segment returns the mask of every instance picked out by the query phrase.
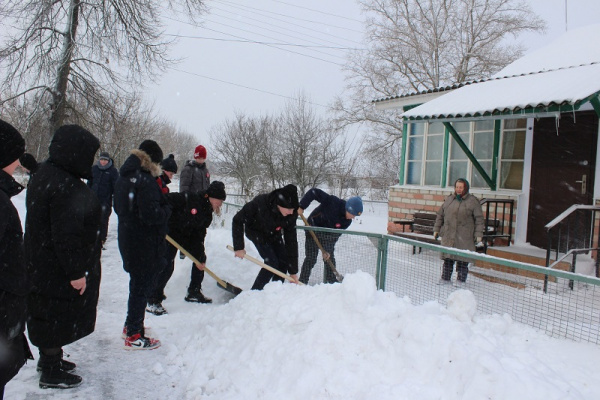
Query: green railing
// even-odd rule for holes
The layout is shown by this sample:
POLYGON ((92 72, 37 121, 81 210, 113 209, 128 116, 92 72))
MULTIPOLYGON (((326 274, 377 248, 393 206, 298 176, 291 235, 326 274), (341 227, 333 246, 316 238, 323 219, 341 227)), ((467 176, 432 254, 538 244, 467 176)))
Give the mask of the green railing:
MULTIPOLYGON (((457 250, 389 235, 308 227, 303 227, 300 221, 298 238, 300 253, 300 267, 304 258, 305 241, 313 238, 301 232, 310 230, 341 234, 335 245, 335 255, 336 267, 340 273, 347 274, 361 270, 374 276, 378 289, 394 293, 400 297, 408 297, 413 304, 422 304, 433 301, 445 305, 449 295, 456 290, 467 289, 473 293, 477 302, 477 318, 487 315, 500 315, 531 326, 552 336, 600 344, 600 279, 587 275, 552 269, 476 253, 457 250), (448 255, 470 258, 469 275, 466 284, 456 283, 456 271, 450 284, 440 284, 442 261, 440 256, 442 252, 448 255), (422 247, 424 251, 413 255, 411 250, 414 245, 422 247), (549 276, 547 293, 544 293, 544 278, 549 276)), ((317 284, 324 281, 324 263, 319 257, 312 271, 309 284, 317 284)), ((239 207, 229 206, 228 212, 224 212, 220 226, 230 230, 230 219, 239 207)))

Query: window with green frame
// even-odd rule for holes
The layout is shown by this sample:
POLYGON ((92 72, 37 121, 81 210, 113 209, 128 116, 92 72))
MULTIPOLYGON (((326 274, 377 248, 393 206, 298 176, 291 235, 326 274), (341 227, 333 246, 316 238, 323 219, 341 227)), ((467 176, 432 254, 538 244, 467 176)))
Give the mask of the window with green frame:
POLYGON ((443 152, 444 136, 444 127, 442 123, 412 123, 407 125, 408 136, 407 137, 407 147, 406 176, 405 183, 415 185, 426 185, 439 186, 441 182, 443 152))
MULTIPOLYGON (((407 147, 405 171, 405 184, 412 185, 435 186, 441 186, 443 169, 445 128, 441 122, 433 123, 413 123, 407 124, 407 147)), ((501 125, 500 152, 498 156, 498 188, 520 190, 522 185, 525 149, 526 119, 516 119, 512 120, 503 120, 501 125)), ((451 123, 454 128, 488 175, 492 177, 492 169, 494 153, 494 120, 484 120, 482 121, 465 121, 451 123)), ((447 185, 451 187, 458 178, 466 178, 474 188, 488 188, 487 184, 452 136, 449 136, 448 152, 447 185)))

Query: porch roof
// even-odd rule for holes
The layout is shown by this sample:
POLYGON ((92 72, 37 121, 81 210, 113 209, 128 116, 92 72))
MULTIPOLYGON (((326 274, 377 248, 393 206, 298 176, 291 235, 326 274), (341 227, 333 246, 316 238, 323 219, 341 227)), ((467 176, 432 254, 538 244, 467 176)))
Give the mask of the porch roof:
POLYGON ((496 118, 500 115, 508 114, 513 117, 520 115, 526 117, 534 113, 544 113, 556 111, 577 109, 581 105, 600 93, 600 62, 591 64, 502 78, 496 78, 486 81, 465 86, 410 110, 401 115, 407 119, 414 120, 469 118, 485 117, 496 118))
POLYGON ((539 114, 576 110, 583 104, 593 99, 600 93, 600 41, 594 40, 600 33, 600 24, 594 24, 567 32, 555 41, 515 61, 489 79, 468 84, 403 113, 402 116, 410 120, 416 120, 469 118, 468 119, 528 116, 539 114))

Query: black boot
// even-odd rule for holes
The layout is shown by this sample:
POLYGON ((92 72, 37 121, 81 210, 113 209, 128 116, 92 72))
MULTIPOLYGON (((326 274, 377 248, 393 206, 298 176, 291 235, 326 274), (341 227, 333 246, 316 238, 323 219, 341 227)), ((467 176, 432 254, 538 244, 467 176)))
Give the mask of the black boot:
POLYGON ((44 389, 47 388, 58 388, 63 389, 76 387, 80 385, 83 379, 78 375, 72 374, 62 369, 63 362, 62 357, 62 351, 55 355, 47 355, 40 351, 40 359, 37 366, 41 369, 41 374, 39 382, 39 387, 44 389))
POLYGON ((203 295, 202 291, 198 288, 193 288, 195 289, 188 289, 188 293, 186 297, 185 296, 185 301, 189 302, 208 303, 212 303, 212 299, 209 298, 203 295))
MULTIPOLYGON (((73 372, 76 368, 76 364, 72 362, 63 359, 64 354, 62 350, 61 349, 60 355, 61 359, 60 361, 60 365, 62 370, 68 372, 73 372)), ((36 367, 37 372, 41 372, 42 368, 40 364, 42 359, 41 354, 40 355, 40 359, 38 360, 37 369, 36 367)))

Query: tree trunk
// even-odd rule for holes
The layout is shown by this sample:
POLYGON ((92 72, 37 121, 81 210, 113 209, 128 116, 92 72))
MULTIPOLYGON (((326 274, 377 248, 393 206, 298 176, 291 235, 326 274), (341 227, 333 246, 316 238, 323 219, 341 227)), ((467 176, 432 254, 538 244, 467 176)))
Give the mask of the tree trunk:
POLYGON ((53 102, 51 106, 51 113, 50 117, 51 135, 63 124, 66 117, 66 95, 71 67, 79 18, 79 13, 81 5, 81 0, 72 0, 70 4, 69 16, 66 29, 64 35, 64 39, 62 55, 57 72, 56 85, 53 91, 53 102))

